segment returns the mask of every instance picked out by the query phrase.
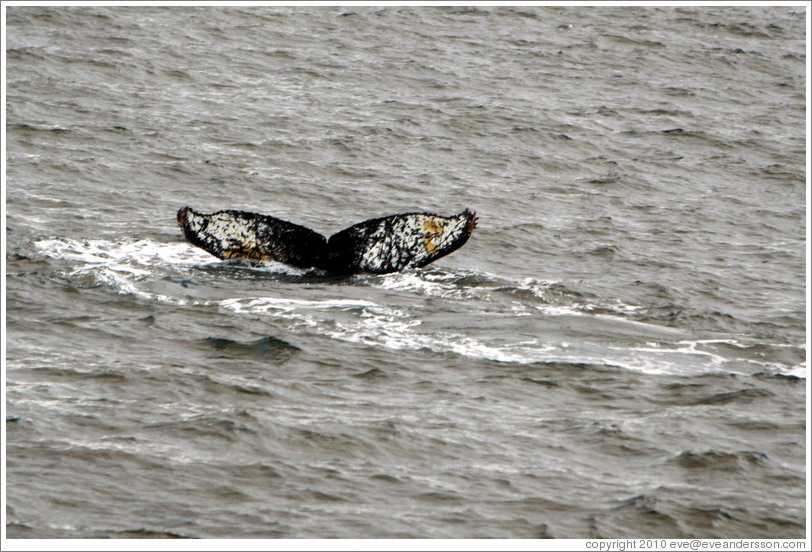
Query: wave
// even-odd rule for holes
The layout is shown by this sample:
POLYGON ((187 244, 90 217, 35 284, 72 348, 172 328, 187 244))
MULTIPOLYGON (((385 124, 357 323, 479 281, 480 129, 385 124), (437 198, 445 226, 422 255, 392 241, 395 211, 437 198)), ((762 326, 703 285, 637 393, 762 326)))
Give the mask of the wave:
MULTIPOLYGON (((513 279, 485 272, 433 269, 381 275, 357 275, 347 278, 329 278, 276 263, 247 263, 223 262, 185 243, 162 243, 147 239, 122 241, 49 239, 34 244, 41 254, 59 261, 66 278, 79 282, 90 277, 88 285, 105 286, 120 294, 129 294, 148 301, 218 308, 242 316, 270 317, 293 332, 393 350, 420 351, 498 362, 523 364, 554 363, 606 366, 649 374, 690 376, 709 373, 737 373, 750 375, 764 371, 806 378, 806 363, 786 362, 799 355, 764 354, 764 344, 755 348, 732 338, 696 339, 689 331, 632 319, 646 307, 575 290, 560 283, 529 278, 513 279)), ((767 352, 788 348, 805 352, 804 345, 769 344, 767 352)))

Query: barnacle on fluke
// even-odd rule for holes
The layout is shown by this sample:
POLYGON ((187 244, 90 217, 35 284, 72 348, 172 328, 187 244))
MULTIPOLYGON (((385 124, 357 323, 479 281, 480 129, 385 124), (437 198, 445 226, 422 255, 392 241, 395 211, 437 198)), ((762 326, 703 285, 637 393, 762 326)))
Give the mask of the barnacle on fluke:
POLYGON ((467 209, 454 216, 446 217, 431 213, 406 213, 371 219, 349 227, 327 238, 308 228, 267 215, 235 210, 224 210, 209 214, 198 213, 187 206, 178 211, 177 218, 186 238, 193 244, 222 259, 272 260, 301 268, 318 268, 332 274, 346 274, 364 272, 383 274, 413 267, 422 267, 458 249, 468 240, 477 223, 476 214, 467 209))

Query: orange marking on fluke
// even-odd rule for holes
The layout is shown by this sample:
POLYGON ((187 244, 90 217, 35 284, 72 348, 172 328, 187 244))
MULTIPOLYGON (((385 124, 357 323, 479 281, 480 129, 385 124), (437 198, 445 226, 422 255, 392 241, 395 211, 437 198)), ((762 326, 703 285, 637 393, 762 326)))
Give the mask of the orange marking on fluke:
POLYGON ((442 234, 444 230, 445 224, 431 219, 426 219, 423 223, 423 229, 427 234, 435 236, 442 234))

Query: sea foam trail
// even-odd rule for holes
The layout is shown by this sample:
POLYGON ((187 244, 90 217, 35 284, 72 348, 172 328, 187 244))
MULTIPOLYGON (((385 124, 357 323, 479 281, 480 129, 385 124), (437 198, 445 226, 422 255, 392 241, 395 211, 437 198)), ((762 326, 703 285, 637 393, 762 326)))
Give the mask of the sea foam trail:
MULTIPOLYGON (((151 283, 171 273, 176 277, 201 268, 221 266, 223 262, 185 243, 162 243, 149 240, 93 240, 47 239, 35 243, 41 254, 68 262, 67 277, 89 276, 118 293, 135 295, 143 299, 179 305, 191 304, 221 308, 239 315, 265 316, 290 323, 291 329, 342 341, 399 350, 422 351, 458 355, 474 359, 517 364, 560 363, 610 366, 642 373, 689 376, 719 372, 748 374, 764 370, 806 378, 806 363, 789 366, 722 354, 711 346, 721 340, 687 339, 687 331, 627 319, 623 316, 642 307, 606 300, 600 306, 600 314, 589 312, 598 306, 579 297, 569 302, 548 303, 546 297, 552 284, 526 278, 516 281, 490 274, 476 274, 477 285, 464 285, 465 277, 453 272, 414 271, 383 276, 357 277, 349 284, 376 288, 390 292, 377 300, 334 297, 347 289, 337 285, 329 290, 331 297, 320 299, 270 295, 251 295, 207 300, 190 295, 187 287, 177 286, 177 293, 159 293, 151 289, 151 283), (441 309, 444 300, 454 307, 465 306, 471 319, 486 315, 494 318, 495 327, 511 325, 519 316, 529 321, 559 318, 571 325, 586 321, 605 337, 599 342, 587 340, 563 341, 542 336, 509 338, 484 335, 479 331, 429 329, 434 307, 441 309), (408 307, 381 303, 381 299, 393 300, 391 293, 434 299, 430 307, 408 307), (531 302, 514 298, 526 294, 539 299, 531 302), (635 344, 620 337, 635 337, 635 344)), ((301 275, 305 272, 272 262, 246 267, 258 274, 301 275)), ((727 339, 730 349, 745 348, 734 339, 727 339)), ((295 282, 290 284, 290 296, 300 291, 295 282)))

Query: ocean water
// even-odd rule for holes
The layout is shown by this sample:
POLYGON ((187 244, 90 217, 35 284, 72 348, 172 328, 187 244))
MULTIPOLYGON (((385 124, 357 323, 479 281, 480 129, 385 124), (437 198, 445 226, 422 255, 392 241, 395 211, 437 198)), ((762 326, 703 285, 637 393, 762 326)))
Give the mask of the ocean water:
POLYGON ((405 538, 804 537, 806 530, 806 334, 805 9, 801 7, 465 7, 19 7, 6 7, 6 99, 5 358, 7 530, 8 538, 405 538), (464 248, 419 271, 333 278, 280 265, 222 262, 182 240, 174 215, 184 204, 204 212, 237 208, 273 215, 329 234, 368 218, 409 211, 478 211, 480 225, 464 248))

